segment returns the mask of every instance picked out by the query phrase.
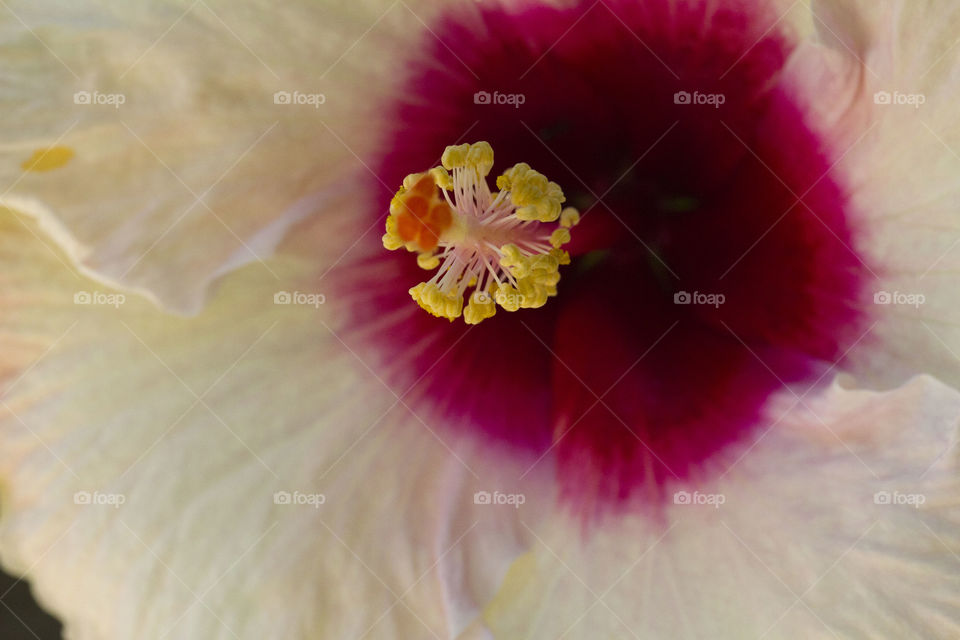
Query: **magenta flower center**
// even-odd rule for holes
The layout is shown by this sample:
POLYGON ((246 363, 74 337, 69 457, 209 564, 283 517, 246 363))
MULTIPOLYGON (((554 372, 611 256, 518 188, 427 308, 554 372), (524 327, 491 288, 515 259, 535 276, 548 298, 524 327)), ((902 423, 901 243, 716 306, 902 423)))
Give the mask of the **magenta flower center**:
MULTIPOLYGON (((447 15, 423 34, 420 48, 410 52, 406 88, 384 112, 393 129, 373 165, 383 182, 395 188, 407 174, 435 167, 445 146, 484 139, 492 145, 500 168, 524 161, 559 184, 583 217, 569 246, 572 264, 562 267, 557 295, 541 308, 499 314, 474 327, 430 316, 413 304, 407 290, 425 277, 405 252, 385 252, 354 277, 368 294, 354 306, 358 326, 377 326, 364 340, 391 368, 393 382, 413 409, 427 408, 443 425, 476 435, 505 454, 552 462, 566 494, 573 500, 625 504, 629 497, 659 495, 665 483, 702 473, 714 455, 732 443, 748 441, 768 426, 763 410, 770 396, 788 385, 800 388, 813 384, 838 361, 865 328, 858 308, 869 272, 857 254, 849 200, 832 166, 840 152, 813 129, 782 73, 795 45, 763 3, 744 0, 713 2, 587 2, 561 9, 532 5, 521 10, 477 7, 447 15)), ((383 206, 370 212, 370 221, 383 217, 393 194, 371 179, 383 206)))

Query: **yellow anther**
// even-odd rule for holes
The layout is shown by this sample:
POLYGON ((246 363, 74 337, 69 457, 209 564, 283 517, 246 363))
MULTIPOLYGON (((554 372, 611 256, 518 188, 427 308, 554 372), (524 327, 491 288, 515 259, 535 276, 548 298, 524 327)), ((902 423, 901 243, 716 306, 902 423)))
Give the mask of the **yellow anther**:
POLYGON ((550 251, 550 255, 554 256, 558 260, 558 264, 562 266, 571 264, 570 256, 568 252, 561 249, 554 248, 550 251))
POLYGON ((435 284, 421 283, 409 290, 410 295, 420 306, 434 316, 447 318, 452 321, 462 314, 463 298, 454 292, 450 293, 444 293, 435 284))
POLYGON ((391 203, 382 244, 389 249, 405 248, 417 254, 417 265, 426 270, 437 270, 431 279, 408 290, 411 296, 427 313, 452 320, 462 316, 467 324, 476 324, 495 315, 497 305, 507 311, 541 307, 557 292, 561 266, 571 263, 569 254, 560 248, 571 240, 570 228, 580 220, 574 208, 560 209, 565 198, 559 186, 521 162, 508 170, 496 181, 500 192, 491 193, 486 178, 494 163, 493 150, 487 142, 446 147, 441 166, 407 176, 391 203))
POLYGON ((562 227, 571 228, 580 222, 580 215, 576 208, 571 207, 567 207, 562 210, 560 217, 560 223, 562 227))
POLYGON ((489 143, 482 141, 471 145, 467 158, 468 165, 476 167, 481 176, 487 176, 492 169, 494 158, 494 154, 492 148, 489 143))
POLYGON ((441 163, 446 169, 451 170, 458 168, 471 168, 476 169, 481 177, 487 176, 492 168, 494 157, 492 147, 486 142, 482 141, 472 144, 464 144, 446 147, 441 159, 441 163))
POLYGON ((431 270, 436 268, 439 266, 440 262, 439 256, 435 254, 425 253, 420 253, 417 258, 417 262, 419 267, 426 270, 431 270))
POLYGON ((538 308, 546 304, 548 297, 556 294, 556 289, 553 287, 536 283, 529 280, 521 280, 519 283, 520 300, 522 308, 538 308))
POLYGON ((442 154, 441 161, 442 166, 448 170, 452 170, 465 166, 466 159, 470 146, 469 144, 462 144, 447 146, 442 154))
POLYGON ((524 297, 519 290, 509 285, 504 284, 499 286, 496 291, 494 296, 496 303, 507 311, 512 312, 519 310, 522 306, 524 297))
POLYGON ((502 256, 500 265, 506 269, 518 280, 528 279, 532 282, 553 285, 559 280, 559 269, 561 256, 552 253, 543 254, 523 255, 516 245, 506 245, 501 248, 502 256))
POLYGON ((485 292, 474 291, 470 298, 468 303, 463 312, 464 321, 468 324, 478 324, 482 321, 495 315, 496 311, 496 306, 493 297, 489 294, 485 292))
POLYGON ((522 278, 527 276, 529 263, 527 256, 523 255, 517 246, 512 244, 508 244, 501 247, 502 256, 499 264, 510 272, 515 278, 522 278))
POLYGON ((571 235, 568 228, 560 227, 553 231, 550 237, 550 243, 554 248, 559 249, 562 245, 571 241, 571 235))
POLYGON ((446 191, 451 191, 453 188, 453 181, 452 177, 444 167, 439 166, 430 170, 430 174, 433 176, 434 180, 438 186, 446 191))
POLYGON ((518 207, 515 214, 519 220, 534 220, 542 222, 555 222, 561 215, 561 204, 566 200, 561 189, 556 183, 548 181, 544 175, 532 169, 525 163, 519 163, 507 171, 497 179, 497 186, 502 190, 510 189, 512 203, 518 207))
POLYGON ((396 220, 392 215, 387 217, 386 226, 386 232, 382 237, 382 242, 385 248, 389 250, 395 250, 405 245, 404 241, 397 233, 397 225, 396 220))
POLYGON ((423 172, 409 174, 405 177, 402 183, 401 189, 398 191, 397 196, 401 195, 407 190, 411 189, 418 182, 423 175, 423 172))

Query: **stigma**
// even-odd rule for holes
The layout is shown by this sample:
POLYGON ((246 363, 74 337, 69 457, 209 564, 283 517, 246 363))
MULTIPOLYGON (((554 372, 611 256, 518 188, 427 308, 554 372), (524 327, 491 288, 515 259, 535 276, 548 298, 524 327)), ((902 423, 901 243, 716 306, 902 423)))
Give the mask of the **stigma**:
POLYGON ((524 163, 515 164, 496 179, 497 192, 491 192, 486 180, 493 166, 493 150, 487 141, 446 147, 439 167, 407 176, 391 203, 383 243, 389 251, 403 248, 418 254, 417 262, 424 270, 437 270, 431 279, 408 290, 413 298, 427 313, 453 321, 461 316, 467 324, 476 324, 495 315, 498 306, 506 311, 540 307, 557 294, 560 266, 570 264, 570 255, 561 247, 571 240, 570 229, 580 221, 579 213, 572 207, 562 208, 565 198, 560 187, 524 163))

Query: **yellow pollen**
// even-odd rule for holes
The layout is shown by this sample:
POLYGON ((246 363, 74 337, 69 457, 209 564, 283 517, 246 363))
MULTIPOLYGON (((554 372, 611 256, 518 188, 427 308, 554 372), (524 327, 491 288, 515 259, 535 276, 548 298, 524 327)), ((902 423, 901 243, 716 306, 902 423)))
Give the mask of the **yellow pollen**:
POLYGON ((432 270, 438 267, 440 263, 439 257, 434 254, 422 253, 418 255, 417 260, 418 266, 425 270, 432 270))
POLYGON ((21 168, 25 171, 34 172, 44 172, 60 168, 66 165, 74 156, 74 151, 70 147, 62 146, 55 146, 44 149, 39 149, 35 151, 30 158, 26 160, 21 164, 21 168))
POLYGON ((559 249, 564 244, 569 243, 572 237, 568 228, 560 227, 553 231, 550 237, 550 242, 553 247, 559 249))
POLYGON ((563 209, 560 216, 560 223, 562 227, 571 228, 580 222, 580 215, 576 208, 568 207, 563 209))
POLYGON ((561 208, 565 199, 560 187, 523 162, 508 169, 495 181, 499 191, 491 192, 487 179, 495 161, 492 146, 483 141, 447 147, 441 157, 441 166, 407 176, 391 203, 382 244, 389 250, 404 248, 418 254, 417 265, 426 270, 438 269, 431 279, 410 289, 410 295, 427 313, 453 321, 462 315, 466 324, 476 324, 495 315, 497 306, 507 311, 540 307, 557 294, 560 266, 570 264, 570 255, 560 248, 571 240, 570 229, 579 222, 580 215, 574 207, 561 208))

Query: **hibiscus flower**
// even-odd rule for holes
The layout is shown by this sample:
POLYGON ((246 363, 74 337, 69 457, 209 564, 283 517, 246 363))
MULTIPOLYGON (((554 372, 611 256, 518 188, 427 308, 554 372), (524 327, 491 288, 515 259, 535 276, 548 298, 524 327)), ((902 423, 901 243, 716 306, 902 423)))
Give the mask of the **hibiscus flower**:
POLYGON ((956 111, 960 10, 947 0, 573 0, 562 2, 196 2, 135 5, 3 3, 5 140, 1 202, 3 379, 0 405, 0 563, 29 581, 39 602, 62 620, 69 638, 639 638, 954 637, 960 633, 960 534, 956 440, 960 401, 960 318, 955 291, 960 153, 956 111))

